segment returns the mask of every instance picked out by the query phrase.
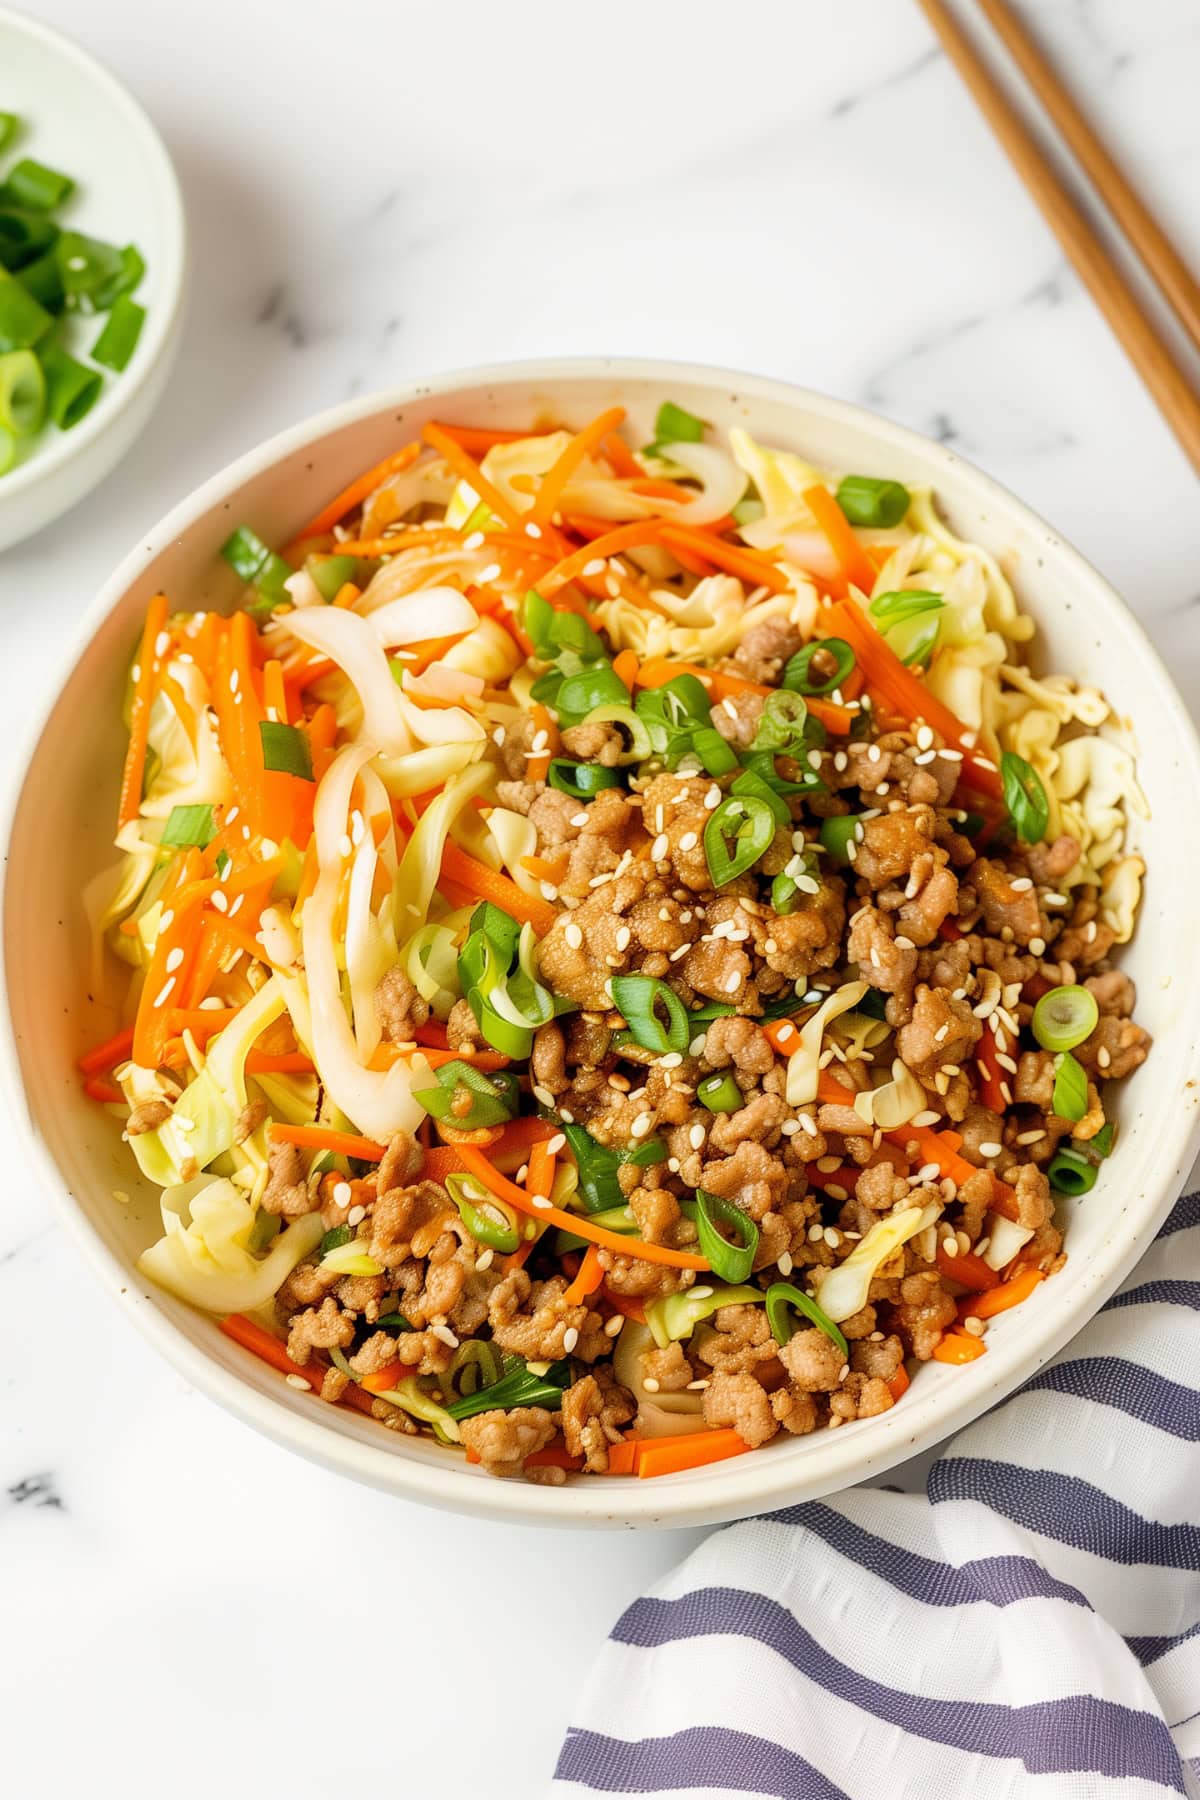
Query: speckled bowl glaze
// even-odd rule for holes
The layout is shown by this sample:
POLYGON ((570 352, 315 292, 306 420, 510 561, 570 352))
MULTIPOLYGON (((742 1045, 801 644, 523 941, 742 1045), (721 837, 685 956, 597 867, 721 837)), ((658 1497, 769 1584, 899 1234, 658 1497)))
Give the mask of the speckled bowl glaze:
POLYGON ((138 543, 93 603, 63 686, 22 763, 24 782, 12 803, 3 902, 3 948, 9 1024, 2 1038, 5 1074, 58 1214, 120 1306, 188 1380, 258 1430, 323 1465, 413 1500, 498 1519, 575 1526, 700 1525, 816 1497, 881 1473, 962 1427, 1031 1375, 1087 1321, 1135 1262, 1180 1190, 1200 1138, 1200 1048, 1193 1015, 1200 986, 1200 936, 1193 923, 1200 862, 1197 836, 1175 828, 1200 793, 1200 748, 1184 706, 1138 624, 1103 578, 1026 507, 945 447, 849 405, 771 380, 689 365, 599 358, 465 371, 342 407, 269 441, 202 486, 138 543), (741 423, 766 443, 793 448, 819 464, 931 484, 954 529, 993 550, 1041 628, 1035 660, 1101 687, 1135 728, 1151 819, 1137 824, 1136 844, 1150 865, 1139 931, 1123 960, 1140 987, 1139 1018, 1157 1039, 1150 1064, 1121 1090, 1119 1145, 1095 1190, 1068 1211, 1067 1266, 1019 1309, 993 1322, 986 1356, 960 1369, 933 1364, 919 1370, 904 1401, 885 1415, 665 1479, 576 1478, 560 1489, 493 1480, 427 1441, 403 1439, 299 1391, 222 1336, 213 1322, 152 1288, 135 1272, 135 1257, 161 1231, 155 1192, 142 1184, 113 1124, 82 1096, 72 1060, 112 1028, 112 1015, 91 999, 80 893, 107 859, 124 740, 119 702, 127 659, 151 593, 161 588, 181 607, 229 605, 237 584, 216 553, 234 523, 249 520, 270 541, 281 541, 326 498, 433 418, 514 428, 550 417, 578 425, 614 401, 628 407, 636 441, 648 439, 656 406, 666 395, 722 428, 741 423))

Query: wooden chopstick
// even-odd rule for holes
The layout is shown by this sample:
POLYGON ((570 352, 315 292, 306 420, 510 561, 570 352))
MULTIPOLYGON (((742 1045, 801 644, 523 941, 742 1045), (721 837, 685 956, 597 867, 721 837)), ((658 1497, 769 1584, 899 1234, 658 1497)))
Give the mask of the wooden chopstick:
POLYGON ((1129 357, 1194 467, 1200 472, 1200 402, 1126 278, 1095 231, 1045 159, 1037 143, 943 0, 919 0, 937 35, 1073 265, 1129 357))
POLYGON ((1159 224, 1107 150, 1006 0, 978 0, 978 5, 1008 49, 1037 96, 1195 344, 1200 348, 1200 286, 1159 224))

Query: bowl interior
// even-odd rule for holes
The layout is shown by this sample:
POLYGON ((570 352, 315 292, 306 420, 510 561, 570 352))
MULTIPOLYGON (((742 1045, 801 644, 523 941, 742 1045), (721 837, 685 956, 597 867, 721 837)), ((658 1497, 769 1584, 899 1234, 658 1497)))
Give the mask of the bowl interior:
MULTIPOLYGON (((0 503, 15 504, 22 490, 65 461, 77 456, 106 426, 137 389, 141 375, 154 364, 178 306, 183 264, 182 206, 174 173, 162 143, 140 106, 108 71, 68 40, 24 16, 0 8, 0 66, 4 71, 5 106, 21 116, 23 129, 0 161, 4 170, 18 157, 29 156, 74 177, 77 191, 54 216, 62 225, 120 244, 136 243, 148 267, 134 297, 148 312, 134 356, 119 376, 106 371, 105 387, 93 411, 68 433, 47 428, 23 449, 22 460, 0 481, 0 503)), ((68 319, 61 339, 70 353, 86 357, 102 328, 103 318, 89 317, 68 319)))
POLYGON ((1136 625, 1101 579, 1022 506, 941 447, 849 408, 772 383, 685 369, 596 364, 449 382, 281 439, 219 477, 160 528, 102 596, 78 658, 31 754, 14 818, 4 891, 4 957, 19 1078, 51 1185, 69 1192, 67 1215, 110 1286, 189 1377, 273 1436, 363 1479, 450 1507, 565 1523, 698 1523, 822 1493, 882 1469, 949 1433, 1029 1373, 1081 1325, 1133 1263, 1184 1180, 1195 1144, 1200 1071, 1191 1016, 1200 977, 1200 939, 1190 919, 1200 857, 1194 835, 1177 832, 1181 795, 1194 800, 1200 780, 1196 742, 1178 697, 1136 625), (123 677, 148 599, 160 587, 181 607, 228 606, 238 586, 216 551, 234 525, 247 521, 268 541, 280 541, 355 474, 407 440, 430 417, 515 428, 548 416, 576 426, 613 401, 628 407, 635 441, 648 441, 656 406, 667 395, 722 428, 739 422, 769 443, 796 449, 823 466, 932 483, 953 529, 995 551, 1039 625, 1038 663, 1097 684, 1134 723, 1151 818, 1136 821, 1135 843, 1150 865, 1139 932, 1122 960, 1140 987, 1139 1016, 1158 1042, 1149 1066, 1121 1091, 1119 1145, 1097 1188, 1070 1216, 1067 1268, 989 1333, 989 1355, 964 1368, 923 1368, 901 1407, 846 1431, 788 1442, 714 1468, 649 1483, 610 1478, 556 1490, 492 1481, 422 1441, 401 1440, 296 1392, 220 1336, 213 1323, 140 1281, 133 1259, 161 1230, 154 1191, 142 1186, 114 1124, 81 1095, 73 1058, 118 1025, 90 963, 81 891, 113 858, 111 839, 124 737, 120 714, 123 677))

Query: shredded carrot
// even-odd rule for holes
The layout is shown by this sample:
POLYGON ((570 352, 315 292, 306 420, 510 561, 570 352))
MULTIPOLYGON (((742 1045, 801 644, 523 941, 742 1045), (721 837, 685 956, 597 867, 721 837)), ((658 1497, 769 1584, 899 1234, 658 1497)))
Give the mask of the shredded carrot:
POLYGON ((604 439, 619 428, 625 417, 625 408, 617 406, 605 410, 574 436, 542 479, 529 518, 537 524, 544 524, 550 521, 564 489, 574 472, 585 459, 599 448, 604 439))
POLYGON ((483 1155, 469 1146, 457 1146, 457 1152, 467 1168, 490 1191, 517 1209, 547 1226, 553 1225, 621 1255, 668 1266, 708 1270, 710 1265, 703 1257, 616 1233, 598 1226, 585 1215, 569 1213, 554 1207, 534 1204, 536 1197, 498 1173, 483 1155))
POLYGON ((825 1191, 832 1189, 840 1189, 850 1195, 856 1191, 857 1183, 861 1170, 855 1165, 840 1164, 835 1169, 828 1171, 819 1169, 815 1163, 806 1163, 805 1169, 808 1180, 813 1185, 825 1191))
POLYGON ((374 490, 393 475, 401 472, 417 460, 422 448, 419 441, 411 441, 359 476, 337 495, 295 535, 288 547, 289 554, 305 540, 327 534, 354 508, 367 499, 374 490))
POLYGON ((986 1347, 981 1339, 965 1332, 950 1329, 941 1338, 932 1351, 934 1359, 950 1364, 960 1365, 976 1359, 986 1353, 986 1347))
POLYGON ((414 1366, 395 1360, 384 1367, 363 1377, 360 1385, 368 1392, 374 1394, 382 1394, 395 1387, 398 1381, 414 1373, 414 1366))
POLYGON ((636 652, 630 648, 625 648, 613 660, 613 671, 626 687, 632 692, 637 684, 638 660, 636 652))
POLYGON ((535 702, 529 711, 535 735, 544 734, 546 741, 545 751, 527 759, 525 780, 532 782, 544 781, 547 777, 551 761, 559 752, 561 745, 557 724, 545 705, 535 702))
POLYGON ((207 896, 216 884, 200 880, 204 865, 198 849, 187 848, 176 864, 176 885, 164 885, 162 897, 173 917, 167 930, 160 928, 141 991, 134 1027, 133 1059, 140 1067, 153 1068, 161 1061, 171 1029, 167 1001, 187 986, 195 943, 194 929, 207 896))
POLYGON ((1045 1278, 1044 1270, 1036 1268, 1028 1268, 989 1291, 959 1303, 959 1318, 973 1317, 988 1319, 1025 1301, 1045 1278))
POLYGON ((81 1072, 88 1075, 97 1074, 115 1066, 129 1057, 132 1050, 134 1033, 132 1027, 127 1027, 93 1049, 78 1058, 76 1065, 81 1072))
POLYGON ((249 1074, 294 1073, 315 1073, 315 1066, 311 1059, 301 1052, 286 1052, 275 1054, 251 1050, 246 1059, 245 1069, 249 1074))
POLYGON ((558 916, 558 910, 548 902, 525 894, 509 877, 487 866, 465 852, 451 839, 447 839, 442 858, 442 874, 477 899, 488 899, 515 918, 532 924, 540 937, 550 930, 558 916))
POLYGON ((605 1284, 600 1291, 600 1297, 614 1312, 640 1323, 646 1323, 644 1303, 638 1298, 617 1293, 605 1284))
POLYGON ((636 1456, 636 1473, 641 1480, 677 1473, 704 1466, 747 1452, 750 1447, 734 1428, 699 1431, 674 1437, 647 1439, 639 1446, 636 1456))
POLYGON ((770 557, 742 545, 735 545, 709 531, 672 522, 663 522, 660 540, 672 549, 679 547, 696 553, 751 587, 765 586, 775 592, 785 592, 789 586, 788 577, 770 557))
POLYGON ((541 1467, 556 1467, 575 1472, 581 1472, 585 1466, 584 1456, 570 1454, 565 1447, 552 1445, 532 1453, 525 1458, 523 1466, 525 1470, 541 1467))
POLYGON ((824 617, 825 629, 850 643, 870 689, 909 723, 922 718, 950 744, 963 752, 962 781, 998 801, 1003 796, 998 770, 986 760, 981 761, 975 748, 964 743, 965 728, 958 719, 895 654, 859 606, 845 600, 829 608, 824 617))
POLYGON ((877 573, 875 565, 867 554, 833 494, 823 485, 815 485, 805 490, 802 497, 812 513, 817 524, 829 544, 846 586, 854 585, 869 597, 873 589, 877 573))
POLYGON ((660 542, 663 525, 661 518, 653 517, 616 526, 600 538, 567 556, 547 572, 538 582, 538 591, 548 600, 563 587, 576 580, 592 560, 605 559, 627 549, 660 542))
POLYGON ((902 1362, 887 1385, 894 1403, 898 1402, 910 1386, 910 1378, 905 1366, 902 1362))
POLYGON ((601 453, 609 463, 617 477, 621 479, 640 478, 644 476, 645 471, 632 452, 615 431, 607 436, 601 446, 601 453))
POLYGON ((521 441, 540 434, 529 430, 508 430, 469 427, 452 424, 442 421, 435 421, 438 430, 455 441, 465 450, 474 455, 481 455, 497 445, 521 441))
POLYGON ((84 1091, 90 1098, 104 1104, 125 1104, 125 1097, 120 1089, 98 1077, 92 1076, 84 1081, 84 1091))
POLYGON ((524 515, 512 503, 482 472, 479 466, 462 446, 435 423, 429 422, 423 429, 424 440, 438 451, 450 467, 491 511, 519 532, 525 523, 524 515))
POLYGON ((288 706, 284 683, 282 666, 278 659, 273 658, 264 663, 262 675, 264 704, 268 708, 273 708, 278 722, 287 723, 289 719, 288 706))
POLYGON ((970 1252, 950 1254, 945 1248, 943 1243, 939 1241, 937 1253, 937 1265, 940 1272, 949 1279, 974 1292, 983 1292, 996 1288, 1000 1283, 1000 1276, 978 1255, 970 1252))
POLYGON ((431 1017, 426 1023, 415 1028, 413 1034, 414 1040, 421 1045, 443 1049, 447 1048, 447 1027, 442 1021, 431 1017))
POLYGON ((637 1455, 641 1445, 645 1440, 636 1434, 630 1434, 608 1448, 607 1455, 608 1459, 607 1474, 627 1476, 635 1474, 637 1455))
POLYGON ((604 1270, 599 1261, 599 1254, 595 1245, 591 1244, 587 1248, 577 1273, 562 1296, 567 1307, 581 1304, 585 1298, 599 1288, 604 1278, 604 1270))
POLYGON ((550 1197, 553 1190, 558 1155, 548 1148, 553 1139, 539 1138, 530 1145, 525 1188, 528 1195, 545 1199, 550 1197))
POLYGON ((524 1240, 517 1250, 505 1257, 503 1263, 503 1273, 507 1275, 524 1266, 537 1242, 536 1236, 524 1240))
POLYGON ((138 677, 135 683, 131 709, 130 737, 122 777, 118 810, 118 829, 137 818, 140 808, 148 740, 149 724, 159 669, 159 659, 156 648, 160 635, 166 628, 169 612, 166 596, 160 593, 154 595, 148 606, 138 659, 138 677))
POLYGON ((519 862, 521 867, 536 878, 556 885, 566 873, 569 862, 569 855, 565 854, 551 861, 536 855, 520 857, 519 862))
POLYGON ((790 1056, 800 1045, 800 1034, 791 1019, 779 1019, 763 1025, 762 1034, 772 1049, 779 1055, 790 1056))
POLYGON ((1006 1074, 998 1059, 1002 1053, 998 1036, 986 1025, 976 1049, 978 1067, 981 1078, 979 1093, 982 1104, 992 1112, 1002 1116, 1013 1098, 1006 1074))
MULTIPOLYGON (((286 1375, 297 1375, 312 1388, 314 1372, 323 1378, 324 1366, 300 1366, 289 1357, 284 1344, 263 1327, 245 1316, 235 1313, 218 1320, 219 1329, 228 1337, 286 1375)), ((316 1384, 318 1390, 321 1384, 319 1379, 316 1384)))
POLYGON ((194 746, 197 738, 197 725, 196 716, 178 683, 170 676, 164 672, 159 675, 159 690, 170 703, 185 733, 194 746))
POLYGON ((359 1160, 375 1162, 381 1161, 386 1153, 386 1147, 366 1138, 315 1125, 299 1126, 273 1121, 269 1127, 269 1135, 273 1140, 319 1150, 326 1150, 359 1160))

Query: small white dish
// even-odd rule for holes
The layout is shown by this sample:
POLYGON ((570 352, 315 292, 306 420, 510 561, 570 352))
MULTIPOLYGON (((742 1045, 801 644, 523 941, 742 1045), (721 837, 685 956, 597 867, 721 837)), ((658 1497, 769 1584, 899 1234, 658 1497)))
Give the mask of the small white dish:
MULTIPOLYGON (((161 397, 178 347, 181 329, 186 261, 186 218, 175 172, 162 141, 141 106, 102 65, 68 39, 23 14, 0 7, 0 56, 4 108, 19 115, 25 128, 0 161, 2 170, 24 155, 74 176, 78 189, 59 216, 64 224, 119 244, 136 243, 148 269, 134 297, 146 308, 146 320, 135 352, 125 371, 105 374, 104 390, 89 414, 68 432, 47 424, 17 465, 0 478, 0 550, 19 542, 64 513, 98 483, 129 450, 161 397)), ((101 329, 102 319, 93 317, 73 322, 63 342, 72 354, 86 353, 101 329)))
POLYGON ((576 1526, 696 1526, 817 1497, 879 1474, 963 1427, 1031 1375, 1093 1315, 1146 1249, 1190 1170, 1200 1138, 1200 1038, 1194 1022, 1200 963, 1194 899, 1200 888, 1200 839, 1185 826, 1200 792, 1200 745, 1182 702, 1143 631, 1106 581, 1031 511, 944 446, 846 404, 776 381, 679 363, 592 359, 465 371, 347 405, 270 440, 203 485, 148 534, 103 588, 84 622, 61 689, 23 759, 24 784, 11 809, 0 924, 8 1017, 0 1032, 0 1077, 15 1100, 56 1210, 120 1306, 191 1383, 265 1434, 322 1464, 402 1497, 507 1521, 576 1526), (1137 735, 1140 778, 1153 812, 1133 837, 1149 866, 1139 930, 1120 961, 1139 986, 1138 1018, 1156 1038, 1149 1064, 1120 1087, 1117 1147, 1090 1196, 1060 1209, 1067 1222, 1067 1265, 1020 1307, 993 1320, 984 1357, 963 1366, 922 1365, 899 1406, 844 1429, 786 1441, 701 1469, 654 1480, 590 1476, 557 1488, 493 1479, 427 1440, 403 1438, 297 1390, 221 1334, 215 1322, 148 1284, 135 1270, 136 1256, 162 1232, 156 1191, 143 1184, 113 1121, 83 1096, 73 1059, 116 1029, 114 1017, 89 999, 88 938, 81 897, 87 879, 112 861, 112 831, 125 739, 120 707, 129 657, 151 595, 160 588, 181 608, 232 605, 241 590, 217 552, 232 528, 243 521, 277 544, 358 473, 416 435, 429 418, 514 429, 548 417, 578 426, 614 402, 629 409, 631 441, 646 442, 664 397, 726 429, 740 423, 765 443, 796 450, 821 466, 930 484, 952 527, 999 556, 1038 626, 1036 666, 1068 672, 1104 690, 1137 735))

